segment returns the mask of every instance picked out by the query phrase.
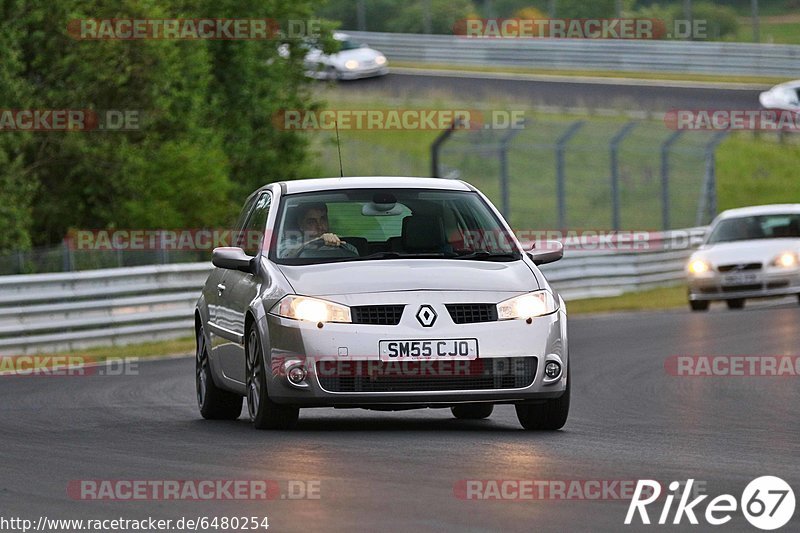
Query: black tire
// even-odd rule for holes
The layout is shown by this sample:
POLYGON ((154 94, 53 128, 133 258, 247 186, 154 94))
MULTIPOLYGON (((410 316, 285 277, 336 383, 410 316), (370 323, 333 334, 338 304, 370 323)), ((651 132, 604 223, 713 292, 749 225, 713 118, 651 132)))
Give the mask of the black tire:
POLYGON ((341 81, 341 73, 337 68, 332 66, 325 67, 325 79, 329 81, 341 81))
POLYGON ((743 309, 745 304, 745 299, 729 299, 731 300, 726 300, 726 302, 728 309, 734 310, 743 309))
POLYGON ((251 324, 248 333, 246 345, 247 394, 248 414, 256 429, 291 429, 296 425, 299 417, 299 408, 294 406, 287 406, 274 403, 269 397, 267 391, 264 359, 256 324, 251 324))
POLYGON ((455 418, 465 420, 475 420, 488 418, 493 413, 494 404, 488 403, 475 403, 473 404, 462 404, 451 407, 451 412, 455 418))
POLYGON ((196 390, 198 406, 201 414, 205 419, 218 420, 235 420, 239 418, 242 410, 243 396, 221 389, 214 383, 213 376, 210 370, 207 346, 203 328, 201 325, 197 330, 196 371, 196 390))
POLYGON ((571 382, 570 371, 571 365, 568 363, 567 374, 567 385, 563 394, 559 398, 548 400, 546 402, 535 404, 516 404, 515 407, 518 419, 523 428, 527 430, 559 430, 564 426, 567 420, 570 406, 570 398, 571 382))
POLYGON ((706 301, 690 300, 689 303, 692 311, 707 311, 709 307, 710 302, 706 301))

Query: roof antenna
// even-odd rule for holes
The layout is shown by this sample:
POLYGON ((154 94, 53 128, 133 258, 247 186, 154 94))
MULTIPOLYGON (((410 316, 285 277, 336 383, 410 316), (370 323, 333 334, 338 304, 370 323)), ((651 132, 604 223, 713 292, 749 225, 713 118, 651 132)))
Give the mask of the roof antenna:
POLYGON ((342 161, 340 143, 338 126, 338 122, 336 121, 334 122, 335 126, 337 144, 337 148, 340 166, 340 177, 343 177, 343 172, 342 161))

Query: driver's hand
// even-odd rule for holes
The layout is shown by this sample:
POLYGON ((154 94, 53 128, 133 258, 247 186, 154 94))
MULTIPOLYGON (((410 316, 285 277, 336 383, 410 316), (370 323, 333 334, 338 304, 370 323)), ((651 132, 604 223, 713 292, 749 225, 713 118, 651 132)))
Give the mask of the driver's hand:
POLYGON ((323 241, 323 246, 337 247, 341 246, 344 242, 337 235, 333 233, 324 233, 321 237, 323 241))

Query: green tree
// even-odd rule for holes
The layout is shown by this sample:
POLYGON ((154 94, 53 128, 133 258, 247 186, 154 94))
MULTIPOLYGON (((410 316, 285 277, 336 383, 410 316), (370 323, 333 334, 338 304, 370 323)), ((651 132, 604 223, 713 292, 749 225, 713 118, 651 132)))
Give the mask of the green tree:
POLYGON ((398 15, 387 22, 387 31, 402 33, 425 33, 426 10, 429 10, 428 14, 431 33, 438 34, 452 34, 456 22, 475 15, 474 5, 468 0, 412 0, 404 3, 404 8, 398 15))
MULTIPOLYGON (((59 242, 70 228, 137 227, 195 227, 230 223, 245 193, 269 180, 298 178, 306 155, 306 144, 300 135, 277 131, 270 121, 271 114, 282 107, 306 109, 312 97, 301 69, 306 41, 293 42, 291 58, 284 60, 277 55, 277 40, 244 41, 172 40, 78 40, 67 34, 69 20, 84 18, 183 18, 206 17, 297 19, 310 18, 312 0, 190 2, 183 0, 62 0, 3 0, 0 4, 4 22, 0 34, 0 108, 135 110, 142 112, 140 130, 125 132, 8 132, 0 141, 0 216, 0 249, 59 242)), ((325 43, 329 32, 326 26, 319 38, 325 43)))

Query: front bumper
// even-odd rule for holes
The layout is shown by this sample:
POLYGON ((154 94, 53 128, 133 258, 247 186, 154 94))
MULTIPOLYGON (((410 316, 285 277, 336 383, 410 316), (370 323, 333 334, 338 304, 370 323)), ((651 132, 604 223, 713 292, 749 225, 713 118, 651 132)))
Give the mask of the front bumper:
MULTIPOLYGON (((550 315, 536 318, 528 325, 525 320, 515 320, 462 324, 453 324, 443 305, 432 304, 439 317, 438 327, 424 328, 414 319, 415 303, 408 306, 399 325, 393 326, 327 323, 320 329, 316 324, 267 315, 262 326, 267 329, 270 340, 267 385, 269 396, 274 402, 309 407, 370 407, 374 408, 441 407, 462 402, 481 402, 504 403, 545 400, 559 397, 565 391, 568 360, 566 314, 563 309, 550 315), (351 387, 346 392, 331 390, 330 370, 345 372, 347 379, 351 378, 353 368, 380 370, 379 342, 389 340, 411 340, 456 339, 477 338, 478 364, 459 361, 442 362, 430 373, 424 374, 429 378, 410 387, 402 380, 383 390, 378 390, 387 377, 378 375, 376 383, 369 377, 363 377, 364 389, 351 387), (484 378, 475 380, 476 373, 471 370, 463 372, 469 366, 513 372, 535 369, 529 378, 514 377, 495 381, 496 387, 476 389, 475 383, 487 384, 484 378), (299 386, 287 380, 286 369, 300 363, 308 372, 307 378, 299 386), (561 362, 562 370, 560 377, 550 382, 545 379, 544 368, 548 361, 561 362), (464 377, 463 389, 458 380, 464 377), (417 385, 430 388, 417 390, 417 385), (326 367, 317 367, 321 360, 326 367), (444 373, 437 371, 444 367, 444 373)), ((413 372, 402 376, 413 381, 419 377, 413 372)), ((396 366, 402 373, 410 367, 396 366)))
POLYGON ((775 269, 752 271, 750 277, 736 284, 727 284, 725 273, 713 271, 700 276, 694 276, 689 279, 689 301, 704 301, 772 297, 800 294, 800 271, 793 269, 786 271, 775 269))
POLYGON ((375 66, 371 67, 368 67, 351 70, 339 70, 339 80, 352 80, 365 78, 382 76, 388 74, 389 72, 388 66, 375 66))

